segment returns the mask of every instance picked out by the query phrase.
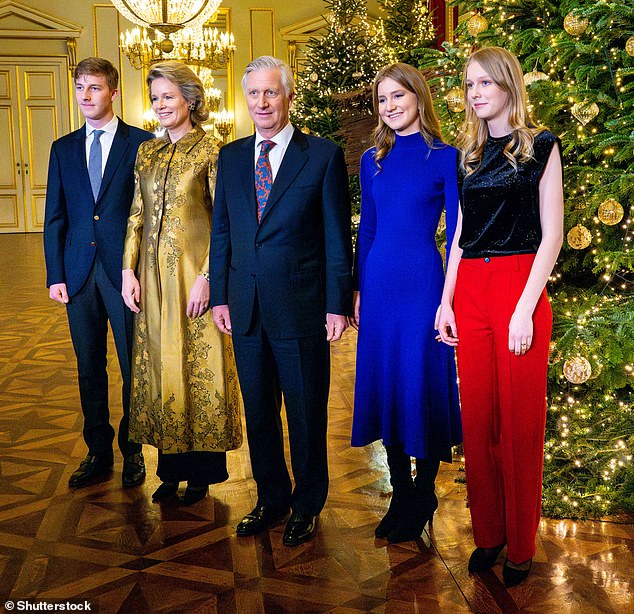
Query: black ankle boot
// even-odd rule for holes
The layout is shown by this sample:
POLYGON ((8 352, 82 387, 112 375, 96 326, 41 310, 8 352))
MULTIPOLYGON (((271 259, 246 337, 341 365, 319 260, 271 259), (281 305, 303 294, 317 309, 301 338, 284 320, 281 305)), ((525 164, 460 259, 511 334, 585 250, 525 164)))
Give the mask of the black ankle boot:
POLYGON ((407 501, 402 508, 402 512, 397 518, 393 526, 392 530, 388 533, 387 538, 390 543, 397 543, 415 540, 419 538, 428 522, 432 523, 433 515, 438 505, 435 495, 431 498, 428 493, 419 493, 415 485, 410 491, 407 501))
POLYGON ((397 494, 397 490, 393 490, 392 496, 390 502, 387 512, 383 517, 375 529, 375 537, 382 539, 385 538, 392 529, 401 511, 402 505, 402 498, 397 494))
POLYGON ((399 520, 404 514, 406 509, 409 504, 414 486, 411 471, 411 457, 405 453, 402 445, 390 445, 386 447, 388 466, 390 470, 390 479, 393 489, 393 494, 387 512, 375 529, 375 536, 378 538, 386 538, 390 532, 394 529, 399 520))

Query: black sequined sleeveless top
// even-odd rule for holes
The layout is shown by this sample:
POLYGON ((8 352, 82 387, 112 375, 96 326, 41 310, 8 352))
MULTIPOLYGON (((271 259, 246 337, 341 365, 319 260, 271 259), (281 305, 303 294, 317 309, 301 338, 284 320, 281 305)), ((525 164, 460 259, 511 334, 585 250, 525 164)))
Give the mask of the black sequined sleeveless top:
POLYGON ((554 144, 558 142, 561 153, 559 138, 548 131, 543 131, 534 138, 534 158, 526 163, 519 163, 516 171, 504 155, 504 147, 513 138, 511 134, 501 137, 489 137, 484 147, 481 166, 467 177, 460 167, 458 172, 461 206, 463 216, 462 229, 459 245, 463 251, 462 258, 475 258, 536 253, 542 238, 539 209, 539 182, 554 144))

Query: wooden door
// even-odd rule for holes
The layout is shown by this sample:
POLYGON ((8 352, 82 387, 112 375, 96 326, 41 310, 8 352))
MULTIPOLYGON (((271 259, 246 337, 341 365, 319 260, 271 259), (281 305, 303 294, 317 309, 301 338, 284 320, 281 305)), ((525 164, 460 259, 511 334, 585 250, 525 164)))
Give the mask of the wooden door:
POLYGON ((65 58, 6 58, 0 58, 0 232, 33 232, 43 230, 48 161, 51 143, 69 130, 68 72, 65 58))

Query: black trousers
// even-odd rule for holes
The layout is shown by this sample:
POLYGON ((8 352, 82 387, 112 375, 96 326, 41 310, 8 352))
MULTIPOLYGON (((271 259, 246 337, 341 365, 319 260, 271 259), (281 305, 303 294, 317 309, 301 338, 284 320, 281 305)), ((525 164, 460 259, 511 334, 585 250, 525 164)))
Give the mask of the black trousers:
POLYGON ((141 451, 141 444, 128 441, 131 371, 130 367, 133 326, 133 314, 125 305, 118 289, 114 287, 97 258, 90 273, 81 290, 66 305, 71 337, 77 360, 81 405, 84 418, 83 436, 90 454, 113 458, 114 429, 111 425, 108 398, 107 347, 108 321, 112 329, 123 381, 122 392, 123 415, 118 429, 118 445, 124 456, 141 451))
POLYGON ((166 454, 159 450, 158 457, 157 476, 164 482, 177 482, 186 481, 193 486, 203 486, 223 482, 228 479, 226 460, 226 452, 220 452, 196 451, 172 454, 166 454))
POLYGON ((294 511, 317 516, 325 505, 328 489, 327 441, 327 407, 330 379, 330 363, 329 346, 325 334, 295 339, 271 339, 263 327, 257 303, 252 323, 247 335, 232 335, 239 379, 244 402, 247 432, 253 476, 257 484, 258 503, 278 508, 286 508, 290 505, 294 511), (281 414, 282 396, 286 411, 292 469, 295 486, 293 490, 285 459, 281 414))

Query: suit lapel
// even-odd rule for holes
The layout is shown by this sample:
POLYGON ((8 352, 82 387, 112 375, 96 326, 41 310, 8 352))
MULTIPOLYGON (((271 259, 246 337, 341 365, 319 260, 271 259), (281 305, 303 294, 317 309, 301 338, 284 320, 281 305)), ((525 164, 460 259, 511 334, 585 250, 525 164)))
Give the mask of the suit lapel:
POLYGON ((119 119, 116 133, 109 153, 108 158, 104 172, 97 201, 101 198, 107 189, 129 146, 128 135, 129 134, 128 127, 121 119, 119 119))
POLYGON ((255 190, 255 165, 254 158, 255 136, 254 134, 243 142, 240 154, 241 158, 237 168, 243 168, 247 169, 243 182, 242 181, 245 194, 245 201, 250 212, 253 213, 253 218, 257 220, 257 208, 255 190))
POLYGON ((69 161, 74 168, 78 169, 79 188, 85 192, 92 196, 92 189, 88 172, 86 154, 86 126, 85 125, 74 133, 75 141, 71 154, 74 158, 69 161))
POLYGON ((262 217, 260 224, 262 224, 270 211, 288 189, 308 160, 308 144, 304 135, 299 131, 296 128, 285 153, 282 162, 272 186, 262 217))

